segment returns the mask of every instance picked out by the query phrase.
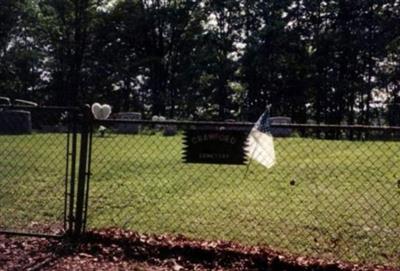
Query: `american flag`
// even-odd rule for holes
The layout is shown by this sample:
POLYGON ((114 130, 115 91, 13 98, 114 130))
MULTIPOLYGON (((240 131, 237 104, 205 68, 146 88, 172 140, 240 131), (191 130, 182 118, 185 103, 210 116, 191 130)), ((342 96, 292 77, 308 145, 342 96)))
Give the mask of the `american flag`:
POLYGON ((266 110, 259 118, 252 129, 248 136, 248 144, 245 150, 248 157, 256 161, 262 165, 268 168, 272 167, 275 163, 275 153, 273 141, 273 138, 271 134, 271 129, 270 124, 269 115, 266 110))
POLYGON ((254 128, 260 131, 260 132, 267 133, 271 133, 270 122, 269 118, 269 114, 268 111, 265 111, 259 118, 256 123, 255 122, 254 128))

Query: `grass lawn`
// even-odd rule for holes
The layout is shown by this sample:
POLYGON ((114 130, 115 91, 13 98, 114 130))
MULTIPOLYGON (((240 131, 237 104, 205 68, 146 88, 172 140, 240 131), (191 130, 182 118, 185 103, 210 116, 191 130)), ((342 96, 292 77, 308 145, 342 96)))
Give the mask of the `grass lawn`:
MULTIPOLYGON (((92 159, 92 172, 88 224, 89 228, 96 228, 116 226, 148 233, 164 233, 183 234, 193 238, 234 240, 241 243, 266 245, 296 253, 304 253, 315 256, 337 257, 350 260, 400 265, 399 253, 400 247, 400 189, 397 182, 400 178, 400 142, 359 142, 320 140, 299 138, 274 139, 277 163, 272 169, 266 169, 252 161, 248 167, 242 166, 199 164, 186 164, 182 162, 182 136, 164 137, 160 135, 139 135, 129 136, 112 134, 105 137, 94 136, 92 159)), ((25 227, 32 221, 46 223, 62 221, 64 201, 65 151, 66 136, 58 134, 36 134, 28 136, 0 136, 0 228, 16 228, 25 227)))

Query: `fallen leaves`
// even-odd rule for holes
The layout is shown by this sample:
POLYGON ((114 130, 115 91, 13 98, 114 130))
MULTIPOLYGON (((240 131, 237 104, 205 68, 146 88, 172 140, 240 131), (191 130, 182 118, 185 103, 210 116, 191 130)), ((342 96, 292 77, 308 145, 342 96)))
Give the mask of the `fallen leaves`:
POLYGON ((208 270, 296 270, 362 271, 371 270, 395 270, 397 269, 381 266, 364 266, 338 261, 330 261, 286 254, 263 247, 246 247, 232 242, 218 241, 191 240, 181 236, 157 235, 145 235, 119 229, 108 229, 89 232, 78 242, 66 239, 62 240, 38 238, 0 236, 0 270, 12 271, 17 270, 82 270, 86 271, 93 270, 152 270, 159 271, 170 270, 174 271, 197 270, 201 271, 208 270))

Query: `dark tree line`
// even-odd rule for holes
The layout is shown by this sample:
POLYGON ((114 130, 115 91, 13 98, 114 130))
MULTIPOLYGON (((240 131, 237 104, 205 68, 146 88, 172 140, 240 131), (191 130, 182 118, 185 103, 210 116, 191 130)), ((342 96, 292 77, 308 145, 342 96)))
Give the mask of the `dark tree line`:
POLYGON ((290 116, 296 122, 367 124, 374 123, 400 125, 400 0, 235 0, 218 1, 206 0, 124 0, 117 1, 95 0, 0 0, 0 96, 33 100, 42 104, 69 105, 97 102, 111 103, 115 111, 140 111, 146 116, 161 115, 174 118, 255 120, 270 103, 272 114, 290 116))

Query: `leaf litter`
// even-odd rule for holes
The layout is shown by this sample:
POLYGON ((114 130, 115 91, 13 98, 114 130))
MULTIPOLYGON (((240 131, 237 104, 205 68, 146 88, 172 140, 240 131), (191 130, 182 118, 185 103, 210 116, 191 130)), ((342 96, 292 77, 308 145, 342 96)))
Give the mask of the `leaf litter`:
POLYGON ((244 246, 233 242, 221 241, 208 241, 188 239, 183 236, 157 235, 146 235, 120 229, 102 229, 88 232, 77 241, 65 238, 61 239, 29 237, 17 237, 0 234, 0 270, 9 271, 26 270, 30 271, 43 270, 105 270, 109 271, 120 270, 147 270, 161 271, 170 270, 175 271, 198 270, 219 270, 224 271, 255 270, 282 271, 286 270, 325 271, 365 271, 400 270, 400 268, 376 265, 367 266, 340 261, 321 259, 292 255, 264 247, 252 246, 244 246))

